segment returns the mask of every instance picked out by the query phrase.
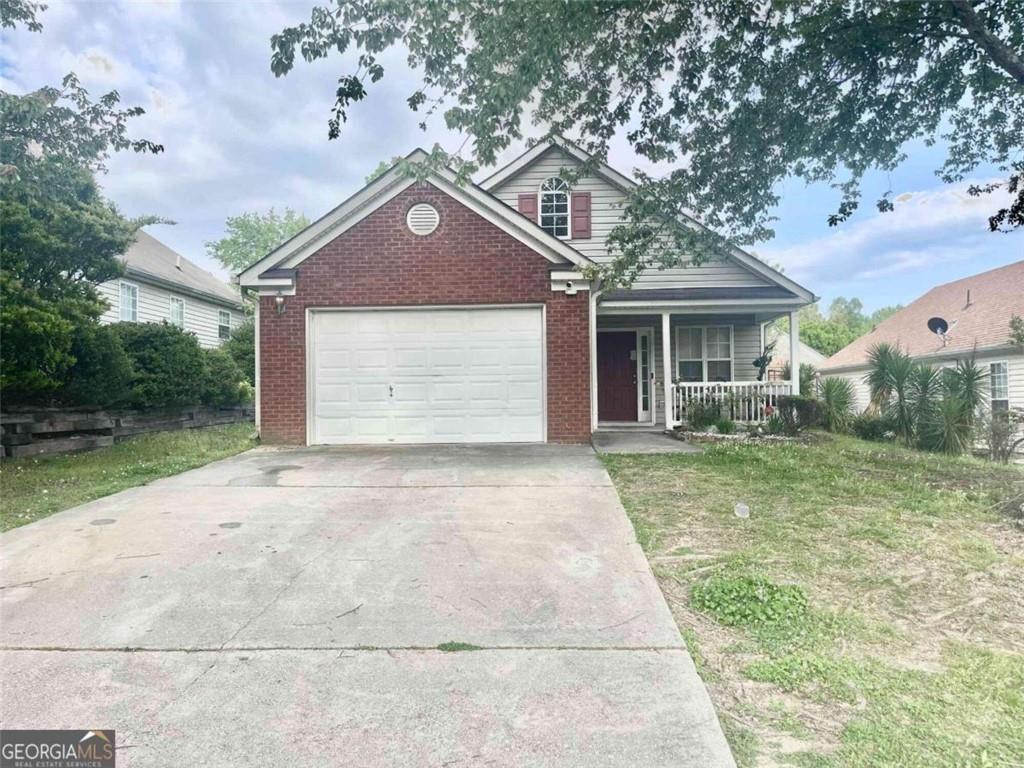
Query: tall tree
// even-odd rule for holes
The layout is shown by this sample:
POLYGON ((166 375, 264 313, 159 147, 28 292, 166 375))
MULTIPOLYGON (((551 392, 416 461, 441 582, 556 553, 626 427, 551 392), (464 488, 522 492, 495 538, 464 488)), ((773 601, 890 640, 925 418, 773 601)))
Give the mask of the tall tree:
POLYGON ((225 226, 225 236, 218 240, 206 242, 207 254, 218 261, 232 273, 240 272, 311 224, 306 216, 287 207, 281 216, 273 208, 264 213, 248 212, 227 218, 225 226))
MULTIPOLYGON (((817 305, 810 305, 800 310, 800 340, 825 355, 830 356, 864 334, 870 331, 885 319, 901 309, 900 305, 883 307, 869 315, 864 315, 862 302, 856 298, 837 297, 830 305, 828 315, 824 317, 817 305)), ((788 330, 788 319, 783 319, 779 324, 783 329, 788 330)))
MULTIPOLYGON (((679 221, 679 213, 698 212, 706 226, 740 243, 771 236, 771 209, 779 200, 777 183, 788 177, 831 184, 841 197, 829 223, 841 223, 858 208, 862 178, 870 170, 893 171, 905 158, 904 147, 909 140, 945 141, 948 155, 937 173, 947 184, 964 179, 983 163, 998 166, 1020 201, 1024 188, 1010 178, 1024 170, 1020 156, 1024 141, 1024 18, 1019 0, 696 0, 692 2, 584 0, 474 0, 381 2, 377 0, 331 0, 313 11, 309 22, 285 29, 272 38, 272 71, 281 76, 292 70, 297 53, 310 62, 355 49, 355 67, 341 75, 327 134, 337 137, 349 111, 385 74, 381 53, 402 46, 423 80, 407 99, 412 110, 442 111, 447 126, 471 137, 471 158, 436 158, 458 167, 463 177, 496 160, 500 152, 523 135, 526 114, 547 134, 571 135, 600 161, 606 157, 610 139, 622 130, 638 156, 675 167, 661 178, 638 174, 641 183, 625 208, 625 223, 613 232, 611 242, 617 258, 603 273, 612 282, 629 282, 648 264, 673 267, 691 256, 699 261, 723 243, 708 231, 679 221)), ((893 208, 888 193, 876 202, 882 212, 893 208)), ((999 219, 1004 227, 1017 220, 1008 214, 999 219)))
MULTIPOLYGON (((156 153, 164 148, 149 141, 128 138, 127 121, 143 113, 140 108, 121 108, 118 94, 112 91, 94 102, 72 73, 65 78, 60 88, 46 87, 22 96, 0 91, 0 223, 4 232, 0 242, 0 384, 7 399, 33 396, 61 387, 73 362, 72 343, 75 330, 95 321, 105 308, 94 286, 121 273, 119 257, 133 240, 138 227, 154 219, 127 220, 101 195, 93 174, 103 170, 110 151, 127 150, 156 153)), ((34 32, 39 28, 34 14, 46 8, 37 4, 3 0, 3 26, 14 26, 14 21, 22 21, 34 32)))

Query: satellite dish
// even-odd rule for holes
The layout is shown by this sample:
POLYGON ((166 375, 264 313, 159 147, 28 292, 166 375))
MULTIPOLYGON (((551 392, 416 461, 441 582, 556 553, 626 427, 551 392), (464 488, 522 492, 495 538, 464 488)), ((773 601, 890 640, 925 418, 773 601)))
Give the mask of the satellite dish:
POLYGON ((944 336, 949 329, 949 325, 946 320, 941 317, 932 317, 927 322, 928 329, 933 333, 940 336, 944 336))

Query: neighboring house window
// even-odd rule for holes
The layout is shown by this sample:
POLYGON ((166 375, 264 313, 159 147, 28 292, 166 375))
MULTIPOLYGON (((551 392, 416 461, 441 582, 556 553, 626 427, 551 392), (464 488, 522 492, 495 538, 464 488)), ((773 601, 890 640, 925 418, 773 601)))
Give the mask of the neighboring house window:
POLYGON ((138 286, 128 283, 120 282, 120 293, 119 312, 121 321, 134 322, 138 322, 138 286))
POLYGON ((570 229, 569 214, 569 186, 562 178, 552 177, 545 180, 540 186, 540 210, 539 223, 542 229, 558 238, 568 238, 570 229))
POLYGON ((682 326, 676 329, 677 378, 683 382, 716 382, 731 381, 733 376, 732 347, 732 330, 731 326, 697 327, 682 326))
POLYGON ((229 338, 231 327, 231 315, 229 311, 219 310, 218 327, 218 333, 219 339, 224 340, 229 338))
POLYGON ((171 324, 184 329, 185 323, 185 302, 183 298, 171 296, 170 299, 170 308, 169 319, 171 324))
POLYGON ((1004 361, 990 363, 990 401, 992 413, 1005 412, 1009 410, 1008 379, 1008 363, 1004 361))

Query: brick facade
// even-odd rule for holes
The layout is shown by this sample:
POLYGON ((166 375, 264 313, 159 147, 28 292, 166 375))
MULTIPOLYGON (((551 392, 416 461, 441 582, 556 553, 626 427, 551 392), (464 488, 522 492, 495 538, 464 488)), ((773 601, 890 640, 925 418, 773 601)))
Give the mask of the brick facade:
POLYGON ((260 314, 261 434, 266 441, 303 445, 306 438, 306 406, 305 311, 307 307, 399 306, 540 303, 546 304, 547 405, 548 439, 553 442, 584 442, 590 439, 589 296, 584 290, 573 296, 550 290, 549 261, 433 186, 415 184, 325 245, 298 266, 295 296, 285 297, 285 313, 276 314, 273 297, 262 296, 260 314), (440 225, 426 238, 412 234, 404 223, 407 210, 417 202, 429 202, 440 212, 440 225))

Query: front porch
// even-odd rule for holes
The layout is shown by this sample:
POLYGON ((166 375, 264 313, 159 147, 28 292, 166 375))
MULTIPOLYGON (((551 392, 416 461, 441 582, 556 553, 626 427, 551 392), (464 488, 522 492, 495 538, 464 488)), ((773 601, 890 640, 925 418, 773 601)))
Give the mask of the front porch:
POLYGON ((764 325, 772 320, 787 314, 794 332, 789 339, 799 338, 797 309, 756 306, 723 308, 718 313, 705 307, 683 304, 638 312, 631 307, 609 306, 595 300, 592 349, 594 359, 592 387, 594 392, 593 423, 595 430, 635 424, 671 429, 682 423, 693 404, 718 403, 723 416, 739 423, 764 422, 781 396, 799 393, 799 344, 790 343, 791 377, 786 381, 757 381, 758 369, 753 363, 764 350, 764 325))

